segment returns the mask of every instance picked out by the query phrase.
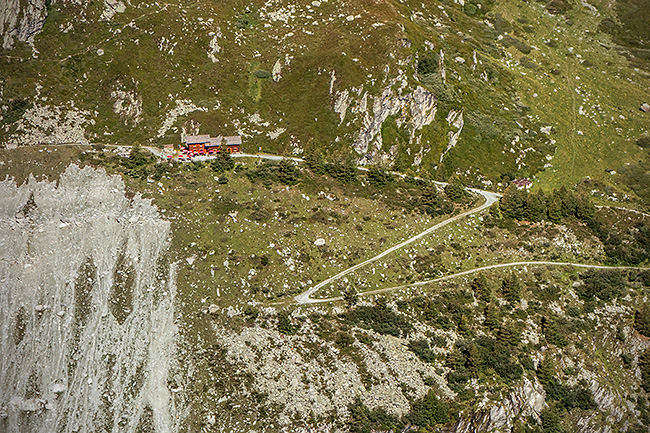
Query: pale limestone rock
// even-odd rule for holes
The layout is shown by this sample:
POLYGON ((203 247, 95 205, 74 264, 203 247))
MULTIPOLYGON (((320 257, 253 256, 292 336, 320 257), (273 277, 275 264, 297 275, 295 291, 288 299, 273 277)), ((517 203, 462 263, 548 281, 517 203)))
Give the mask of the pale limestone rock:
POLYGON ((210 32, 211 39, 209 43, 209 49, 207 53, 208 58, 214 63, 218 62, 218 58, 215 56, 221 51, 221 47, 219 46, 218 41, 222 36, 221 30, 218 28, 216 32, 210 32))
POLYGON ((281 78, 281 69, 282 69, 281 65, 280 60, 277 60, 274 65, 272 71, 272 77, 274 82, 279 82, 281 78))
POLYGON ((124 119, 124 123, 127 124, 131 123, 133 125, 138 124, 143 119, 141 118, 142 112, 142 97, 135 92, 135 90, 131 90, 127 91, 119 89, 111 92, 111 97, 116 100, 113 105, 113 111, 118 115, 124 119))
POLYGON ((463 115, 462 111, 456 111, 452 109, 448 114, 447 119, 446 119, 451 127, 455 128, 456 130, 449 131, 448 135, 449 139, 448 145, 444 152, 441 154, 439 163, 442 163, 444 157, 457 143, 463 128, 464 124, 463 115))
POLYGON ((7 145, 59 144, 78 143, 87 144, 85 125, 94 124, 93 114, 89 111, 55 106, 44 106, 36 105, 26 111, 22 117, 16 123, 16 133, 9 138, 7 145))
POLYGON ((346 113, 349 106, 349 94, 348 90, 344 90, 336 93, 337 98, 334 107, 334 111, 340 115, 340 124, 342 124, 345 118, 346 113))
POLYGON ((137 421, 142 414, 138 409, 149 405, 162 431, 175 432, 178 422, 167 384, 167 374, 174 355, 176 328, 174 321, 175 266, 168 272, 160 272, 159 264, 167 247, 170 224, 162 219, 151 202, 138 196, 127 198, 123 180, 118 176, 108 176, 104 170, 71 165, 58 180, 38 182, 32 178, 18 187, 13 180, 0 181, 0 270, 3 275, 0 326, 4 330, 13 329, 18 308, 33 312, 47 300, 52 306, 38 312, 38 320, 26 321, 22 344, 15 345, 12 338, 0 338, 0 406, 2 413, 3 431, 44 433, 55 431, 100 431, 105 426, 95 418, 106 406, 98 391, 111 396, 111 402, 124 416, 137 421), (133 285, 128 287, 135 299, 122 324, 116 319, 113 274, 120 265, 121 257, 126 258, 135 277, 133 285), (79 294, 74 281, 87 281, 92 306, 81 320, 74 310, 79 294), (36 400, 29 398, 29 377, 38 377, 39 394, 36 400), (32 201, 28 218, 15 218, 28 200, 32 201), (98 368, 98 361, 113 358, 115 368, 98 368), (75 337, 73 330, 75 322, 84 324, 75 337), (132 385, 136 380, 141 384, 135 391, 132 385))
POLYGON ((100 19, 103 21, 110 21, 116 13, 121 13, 125 12, 126 8, 125 4, 119 0, 104 0, 104 11, 103 11, 100 19))
POLYGON ((2 37, 2 47, 6 49, 11 49, 16 41, 25 42, 32 45, 34 36, 41 30, 45 22, 47 15, 47 8, 45 0, 30 0, 26 1, 16 0, 4 0, 0 2, 0 37, 2 37))
POLYGON ((158 131, 158 137, 160 138, 164 136, 167 132, 174 124, 179 116, 183 116, 192 112, 197 111, 208 111, 207 108, 201 107, 196 106, 192 101, 188 100, 176 100, 176 107, 169 111, 166 115, 166 117, 158 131))

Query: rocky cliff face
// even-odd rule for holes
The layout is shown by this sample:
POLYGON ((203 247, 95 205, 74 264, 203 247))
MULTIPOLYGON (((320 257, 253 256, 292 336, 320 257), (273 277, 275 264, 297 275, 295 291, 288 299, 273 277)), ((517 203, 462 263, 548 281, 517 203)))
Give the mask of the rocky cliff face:
POLYGON ((3 48, 8 49, 12 48, 16 41, 26 42, 32 44, 34 35, 40 31, 43 26, 48 13, 46 0, 29 0, 25 1, 17 0, 6 0, 0 3, 0 37, 2 37, 2 44, 3 48))
POLYGON ((169 223, 162 220, 150 202, 137 196, 130 200, 125 197, 124 185, 119 177, 106 175, 104 171, 70 166, 57 183, 31 180, 20 187, 9 179, 0 183, 0 333, 0 431, 63 432, 83 431, 132 432, 139 428, 170 432, 176 429, 167 381, 167 372, 173 355, 175 331, 173 305, 175 291, 173 271, 159 266, 169 232, 169 223))

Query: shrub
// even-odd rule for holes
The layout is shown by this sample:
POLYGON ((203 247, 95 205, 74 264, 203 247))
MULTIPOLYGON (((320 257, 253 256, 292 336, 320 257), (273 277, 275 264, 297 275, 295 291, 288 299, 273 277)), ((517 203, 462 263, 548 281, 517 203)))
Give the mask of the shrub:
POLYGON ((439 399, 436 395, 433 390, 429 390, 426 396, 413 402, 411 411, 406 417, 409 422, 422 428, 431 427, 440 424, 447 424, 450 420, 450 407, 448 403, 439 399))
POLYGON ((492 296, 492 292, 485 274, 479 273, 476 277, 471 284, 471 288, 477 298, 484 301, 489 301, 492 296))
POLYGON ((434 351, 430 349, 429 344, 427 340, 418 340, 409 342, 408 348, 424 362, 432 363, 436 360, 436 355, 434 351))
POLYGON ((223 151, 217 154, 215 158, 211 160, 209 164, 211 169, 216 173, 222 173, 233 169, 235 165, 233 159, 229 153, 223 151))
POLYGON ((549 358, 545 358, 538 366, 537 375, 546 392, 547 400, 558 402, 553 407, 570 410, 576 407, 585 410, 597 409, 597 406, 590 391, 582 386, 579 385, 574 387, 561 384, 555 377, 553 362, 549 358))
POLYGON ((444 188, 445 193, 450 200, 454 202, 461 202, 465 200, 469 196, 463 184, 459 180, 458 178, 454 177, 444 188))
POLYGON ((382 408, 375 409, 371 410, 365 406, 358 396, 354 402, 348 405, 349 418, 346 423, 350 433, 368 433, 379 430, 384 431, 401 429, 403 425, 398 419, 390 415, 382 408))
POLYGON ((650 136, 644 136, 637 139, 636 144, 641 147, 644 148, 650 148, 650 136))
POLYGON ((15 122, 21 118, 26 111, 30 108, 31 104, 27 99, 15 99, 7 104, 8 107, 4 114, 3 112, 1 123, 4 124, 11 124, 15 122))
POLYGON ((256 167, 247 171, 246 174, 249 179, 253 182, 257 180, 262 180, 273 181, 287 185, 295 185, 300 179, 300 173, 294 164, 288 160, 284 160, 279 163, 267 162, 263 163, 256 167))
POLYGON ((257 70, 253 72, 253 74, 256 78, 263 79, 267 79, 271 77, 271 73, 267 72, 269 71, 261 70, 257 70))
POLYGON ((382 187, 387 185, 393 182, 393 178, 391 174, 373 165, 367 173, 368 182, 372 185, 376 187, 382 187))
POLYGON ((511 273, 502 281, 501 290, 505 298, 508 302, 513 303, 519 301, 521 298, 521 284, 519 279, 515 273, 511 273))
POLYGON ((567 345, 567 339, 562 331, 563 327, 558 321, 557 319, 546 317, 542 317, 541 322, 541 327, 545 337, 548 343, 559 347, 563 347, 567 345))
POLYGON ((543 409, 540 415, 542 427, 544 433, 564 433, 564 430, 561 425, 561 418, 559 408, 555 405, 550 405, 543 409))
POLYGON ((420 75, 424 75, 434 73, 437 71, 437 64, 438 62, 435 54, 431 53, 427 53, 421 57, 418 61, 417 66, 417 73, 420 75))
POLYGON ((638 361, 638 365, 641 371, 642 375, 642 381, 641 386, 646 392, 650 392, 650 349, 646 349, 643 354, 639 357, 638 361))
POLYGON ((644 304, 640 309, 635 312, 634 327, 640 334, 650 338, 650 308, 648 304, 644 304))
POLYGON ((352 345, 355 341, 354 337, 352 337, 349 333, 342 331, 340 331, 337 335, 335 341, 336 346, 340 348, 338 349, 343 349, 348 347, 352 345))
POLYGON ((452 207, 440 194, 435 186, 429 186, 423 190, 417 200, 419 209, 432 216, 443 215, 452 211, 452 207))
POLYGON ((578 287, 578 295, 584 300, 592 299, 596 297, 604 301, 609 301, 621 295, 623 291, 624 284, 621 272, 614 270, 606 270, 590 269, 579 276, 583 279, 584 284, 578 287))
POLYGON ((289 312, 283 311, 278 314, 278 323, 277 327, 278 331, 286 335, 294 335, 297 331, 297 327, 293 325, 290 316, 289 312))
POLYGON ((383 306, 362 306, 342 315, 348 323, 370 329, 381 334, 390 335, 398 337, 404 335, 408 335, 412 329, 412 326, 406 318, 393 312, 390 308, 383 306))

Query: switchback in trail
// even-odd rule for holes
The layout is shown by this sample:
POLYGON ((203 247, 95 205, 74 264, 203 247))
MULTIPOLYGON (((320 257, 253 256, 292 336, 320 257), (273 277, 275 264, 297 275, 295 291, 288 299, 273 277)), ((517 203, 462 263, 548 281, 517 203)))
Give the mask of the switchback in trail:
POLYGON ((485 198, 485 202, 477 207, 449 218, 402 242, 365 261, 351 267, 317 284, 295 297, 296 302, 300 304, 306 304, 320 302, 324 302, 334 300, 334 298, 326 300, 312 299, 311 296, 321 288, 333 282, 354 271, 380 259, 393 252, 398 250, 451 223, 469 215, 476 213, 488 208, 498 201, 500 194, 471 188, 466 188, 470 191, 483 196, 485 198))

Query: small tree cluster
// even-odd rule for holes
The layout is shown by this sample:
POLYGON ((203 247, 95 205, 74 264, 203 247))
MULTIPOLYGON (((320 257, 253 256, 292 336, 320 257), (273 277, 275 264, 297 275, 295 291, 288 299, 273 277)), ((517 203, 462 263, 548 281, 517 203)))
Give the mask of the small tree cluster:
POLYGON ((229 171, 233 169, 235 165, 233 159, 229 153, 223 151, 217 154, 215 158, 210 161, 210 168, 216 173, 222 173, 226 171, 229 171))
POLYGON ((595 208, 587 196, 577 195, 563 187, 559 189, 554 189, 549 195, 540 190, 532 194, 518 188, 514 185, 510 185, 499 202, 499 209, 503 217, 512 219, 533 221, 537 222, 545 220, 557 223, 568 217, 575 217, 584 222, 591 222, 595 215, 595 208))
POLYGON ((257 180, 265 180, 272 181, 287 185, 293 185, 299 182, 300 178, 300 173, 295 164, 287 160, 282 160, 280 163, 268 162, 263 163, 252 169, 249 169, 246 173, 247 177, 253 182, 257 180))

